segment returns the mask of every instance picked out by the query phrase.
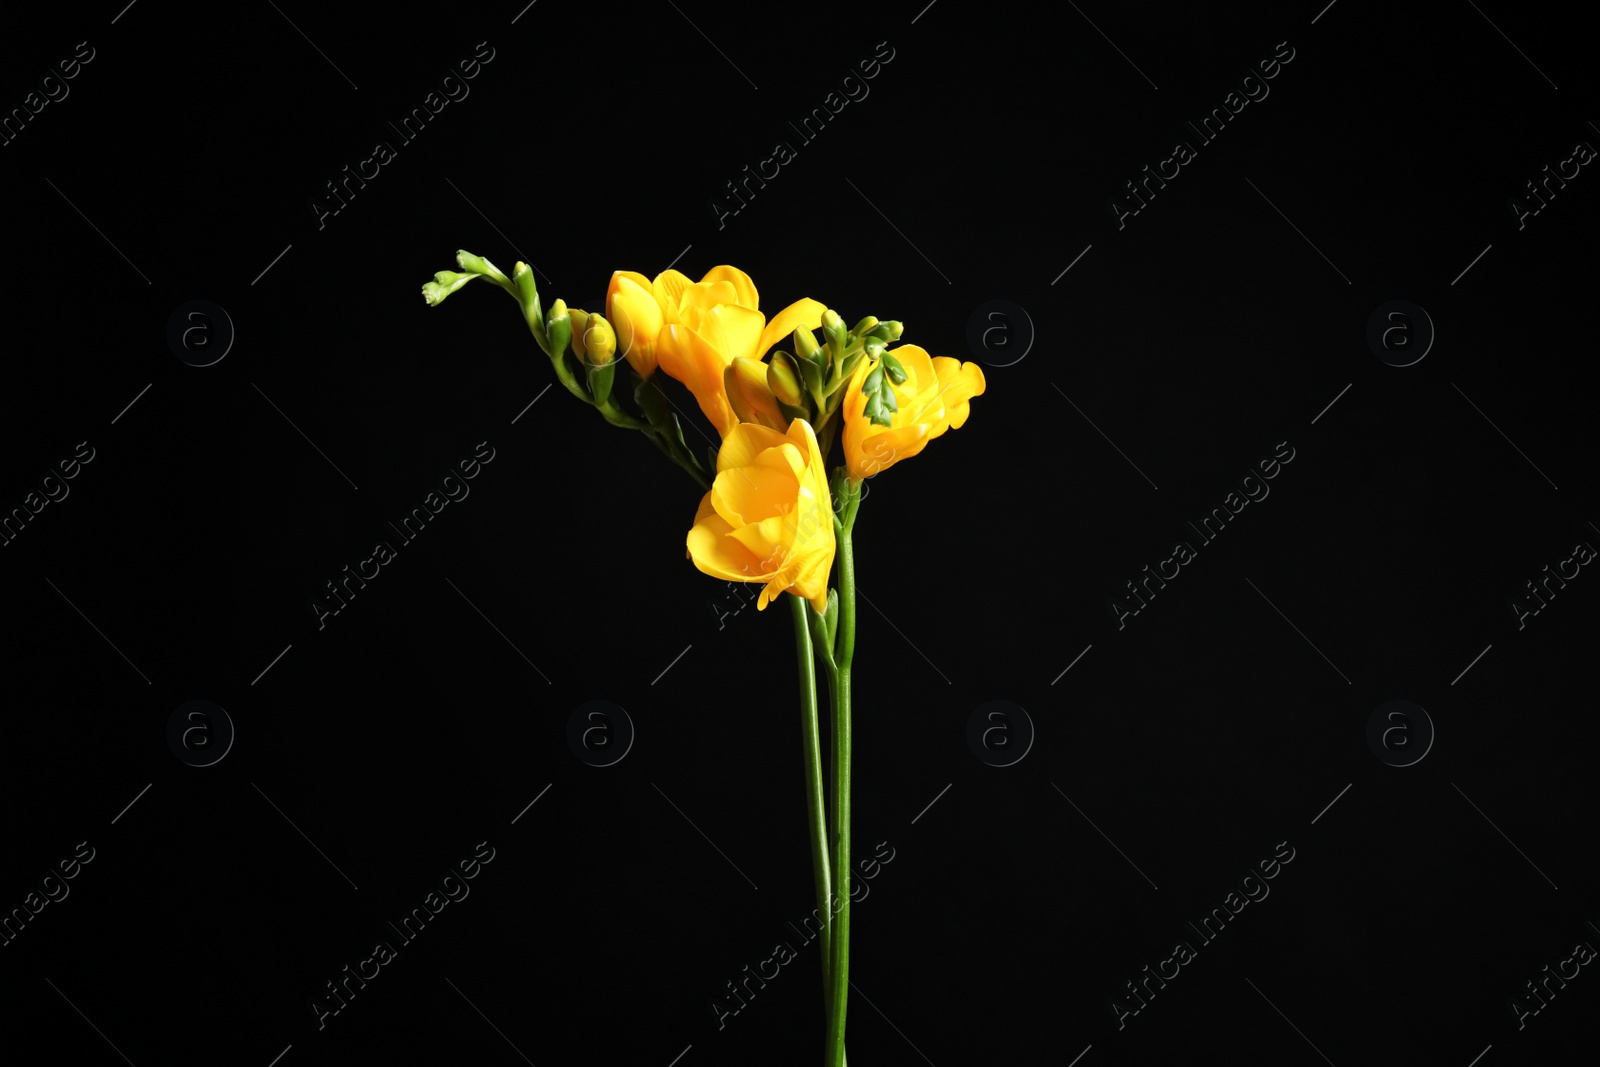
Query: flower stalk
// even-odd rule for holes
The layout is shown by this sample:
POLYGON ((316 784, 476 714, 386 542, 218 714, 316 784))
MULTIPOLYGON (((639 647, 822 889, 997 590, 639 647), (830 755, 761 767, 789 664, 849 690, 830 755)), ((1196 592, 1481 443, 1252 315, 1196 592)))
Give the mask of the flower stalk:
POLYGON ((849 965, 851 838, 852 670, 855 635, 855 573, 851 530, 860 501, 860 482, 844 479, 843 516, 836 521, 836 561, 838 569, 837 618, 829 675, 833 717, 833 891, 839 906, 831 925, 828 1014, 825 1067, 843 1067, 849 965))

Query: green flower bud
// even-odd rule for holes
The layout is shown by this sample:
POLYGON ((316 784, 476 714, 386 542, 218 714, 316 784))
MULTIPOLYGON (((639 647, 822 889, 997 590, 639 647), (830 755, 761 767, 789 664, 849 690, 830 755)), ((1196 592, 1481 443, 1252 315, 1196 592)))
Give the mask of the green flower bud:
MULTIPOLYGON (((882 352, 881 357, 883 370, 893 384, 898 385, 904 384, 908 379, 908 375, 901 363, 892 353, 882 352)), ((867 350, 869 356, 874 356, 870 345, 867 350)))
POLYGON ((851 332, 855 336, 860 337, 866 334, 879 324, 879 320, 874 316, 867 316, 858 322, 851 332))
POLYGON ((846 333, 843 321, 839 315, 831 309, 826 309, 821 320, 821 327, 832 344, 843 345, 846 333))
POLYGON ((546 340, 540 302, 532 270, 526 263, 518 261, 514 266, 510 288, 523 307, 526 319, 533 333, 541 345, 546 345, 546 340))
POLYGON ((563 359, 571 337, 571 324, 568 311, 563 300, 557 299, 550 309, 550 315, 544 321, 544 328, 548 345, 547 352, 553 360, 563 359))
POLYGON ((821 349, 812 331, 802 326, 796 329, 793 335, 795 354, 802 360, 816 360, 821 349))
POLYGON ((481 275, 470 273, 460 273, 448 271, 439 271, 434 276, 434 280, 423 284, 422 293, 428 306, 436 306, 452 293, 481 275))
POLYGON ((768 386, 775 397, 783 404, 792 407, 801 406, 803 396, 797 361, 788 353, 780 350, 774 352, 769 358, 766 376, 768 386))
POLYGON ((463 271, 473 274, 482 275, 489 278, 497 284, 508 289, 512 288, 510 279, 487 259, 475 255, 465 250, 458 250, 457 261, 463 271))
POLYGON ((587 379, 590 391, 597 405, 606 405, 611 392, 616 369, 616 362, 608 362, 600 366, 592 363, 587 365, 587 379))
POLYGON ((898 409, 898 402, 885 377, 884 368, 881 364, 867 374, 862 387, 862 393, 867 397, 864 412, 872 423, 888 427, 892 425, 892 416, 898 409))
POLYGON ((899 340, 903 333, 903 323, 898 320, 891 320, 879 324, 879 329, 887 327, 888 331, 884 338, 891 341, 899 340))

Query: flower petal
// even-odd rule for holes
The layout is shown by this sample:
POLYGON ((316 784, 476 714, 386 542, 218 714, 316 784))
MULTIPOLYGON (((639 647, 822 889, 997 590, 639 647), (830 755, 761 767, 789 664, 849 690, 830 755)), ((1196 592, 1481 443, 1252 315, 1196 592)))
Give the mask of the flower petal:
POLYGON ((726 282, 732 286, 734 296, 731 302, 750 309, 759 309, 759 301, 757 289, 749 275, 738 268, 726 265, 712 267, 701 279, 702 283, 726 282))
POLYGON ((686 543, 691 560, 700 571, 712 576, 735 581, 761 580, 768 576, 760 570, 760 559, 729 535, 731 528, 714 510, 711 502, 712 494, 708 492, 702 500, 694 525, 687 535, 686 543))
POLYGON ((754 359, 759 357, 758 347, 765 320, 759 311, 734 304, 723 303, 711 309, 702 321, 700 332, 718 349, 726 355, 724 366, 738 356, 754 359))
POLYGON ((931 361, 938 378, 944 413, 943 418, 930 434, 937 437, 947 429, 960 429, 969 415, 969 399, 984 394, 986 384, 982 369, 973 362, 962 363, 956 359, 948 357, 937 357, 931 361))
POLYGON ((680 299, 680 317, 688 307, 696 307, 706 311, 721 305, 737 305, 737 290, 731 282, 724 280, 696 283, 687 288, 680 299))
POLYGON ((650 287, 655 298, 662 309, 665 322, 672 323, 680 321, 679 310, 683 295, 693 284, 692 280, 675 269, 670 269, 658 275, 650 287))
POLYGON ((735 528, 766 520, 794 507, 799 481, 787 465, 764 462, 722 471, 715 477, 711 493, 716 512, 735 528))
POLYGON ((617 272, 613 277, 607 296, 607 316, 616 334, 617 349, 641 375, 648 376, 656 366, 656 341, 664 324, 660 307, 651 291, 649 281, 639 284, 643 276, 632 272, 617 272))
POLYGON ((819 329, 826 306, 812 298, 804 298, 783 309, 767 323, 761 334, 756 353, 758 358, 765 355, 772 347, 779 344, 801 326, 814 330, 819 329))
POLYGON ((719 472, 752 465, 763 451, 776 447, 786 440, 785 435, 759 424, 742 423, 735 426, 724 439, 718 453, 717 466, 719 472))
POLYGON ((728 360, 702 336, 680 323, 665 326, 657 338, 657 355, 661 370, 684 384, 695 397, 702 412, 723 438, 739 423, 725 395, 723 373, 728 360))

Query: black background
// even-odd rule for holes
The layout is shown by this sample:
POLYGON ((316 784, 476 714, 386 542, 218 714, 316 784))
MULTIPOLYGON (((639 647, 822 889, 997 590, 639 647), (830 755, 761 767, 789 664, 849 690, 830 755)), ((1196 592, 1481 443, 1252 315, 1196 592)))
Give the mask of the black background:
POLYGON ((649 448, 564 394, 510 302, 484 284, 427 309, 417 287, 464 247, 500 264, 531 259, 544 296, 597 310, 611 270, 745 268, 770 313, 801 296, 907 323, 906 341, 984 365, 988 385, 966 425, 870 483, 855 535, 859 586, 854 823, 858 855, 894 849, 854 912, 848 1042, 852 1064, 1282 1063, 1588 1063, 1600 980, 1586 968, 1520 1031, 1509 1001, 1595 931, 1594 583, 1587 567, 1520 629, 1510 598, 1596 530, 1590 263, 1599 181, 1585 168, 1521 228, 1507 200, 1600 133, 1586 39, 1568 16, 1465 3, 1412 13, 1377 4, 1188 6, 809 5, 763 14, 688 2, 599 9, 555 0, 397 9, 249 3, 215 12, 115 2, 8 14, 0 103, 8 112, 85 39, 95 56, 0 154, 8 205, 2 500, 8 513, 82 440, 95 457, 5 548, 4 910, 80 840, 96 858, 0 952, 5 1062, 319 1064, 370 1062, 816 1063, 823 1020, 813 946, 720 1028, 709 1001, 812 909, 789 619, 740 603, 682 557, 699 492, 649 448), (311 602, 481 441, 495 450, 470 489, 321 629, 311 602), (495 859, 322 1030, 308 1004, 482 840, 495 859), (1111 1003, 1281 841, 1295 851, 1270 888, 1120 1030, 1111 1003), (1225 531, 1120 630, 1111 602, 1282 441, 1295 457, 1225 531), (1285 40, 1294 59, 1122 229, 1108 202, 1285 40), (168 715, 192 698, 224 706, 238 733, 224 762, 186 767, 166 745, 168 715), (1372 709, 1396 697, 1425 707, 1438 735, 1423 762, 1387 767, 1365 741, 1372 709), (625 707, 638 735, 621 763, 594 769, 567 747, 567 717, 590 699, 625 707), (1390 367, 1366 343, 1368 315, 1394 298, 1425 307, 1438 336, 1421 363, 1390 367), (1038 736, 1014 767, 984 765, 965 740, 973 709, 998 698, 1025 707, 1038 736), (187 366, 165 342, 169 316, 193 298, 225 307, 237 335, 221 363, 187 366), (494 57, 410 145, 386 130, 484 40, 494 57), (894 57, 809 145, 789 129, 883 42, 894 57), (382 138, 397 156, 320 227, 308 203, 382 138), (782 140, 798 157, 721 224, 711 200, 782 140), (975 352, 966 341, 973 312, 997 298, 1026 310, 975 352))

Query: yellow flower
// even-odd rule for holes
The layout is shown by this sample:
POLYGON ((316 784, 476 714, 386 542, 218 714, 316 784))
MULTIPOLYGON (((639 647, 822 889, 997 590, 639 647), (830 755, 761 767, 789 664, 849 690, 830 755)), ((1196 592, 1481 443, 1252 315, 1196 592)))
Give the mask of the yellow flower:
POLYGON ((661 369, 687 386, 707 418, 725 439, 740 420, 726 396, 725 371, 737 356, 757 361, 774 345, 802 326, 817 329, 825 306, 807 297, 788 306, 769 322, 760 310, 757 290, 747 274, 731 266, 712 267, 698 284, 674 269, 657 276, 651 290, 665 321, 655 343, 661 369))
POLYGON ((652 291, 652 284, 644 275, 629 271, 618 271, 613 274, 606 297, 607 316, 615 332, 617 345, 629 363, 640 376, 649 378, 657 368, 657 343, 664 321, 663 312, 652 291))
POLYGON ((794 419, 786 434, 755 423, 734 424, 719 450, 716 479, 702 501, 687 540, 688 555, 701 572, 727 580, 766 583, 758 601, 758 611, 787 590, 805 599, 820 613, 826 610, 828 579, 836 549, 829 485, 822 454, 812 428, 805 419, 794 419))
POLYGON ((905 371, 906 381, 897 385, 885 379, 897 405, 888 427, 873 423, 866 414, 867 397, 861 392, 864 381, 883 362, 862 358, 850 380, 843 403, 841 436, 850 479, 858 481, 883 471, 899 460, 916 456, 928 442, 952 428, 960 428, 968 418, 970 398, 983 394, 986 382, 979 366, 946 357, 931 358, 920 346, 905 345, 891 352, 905 371))

